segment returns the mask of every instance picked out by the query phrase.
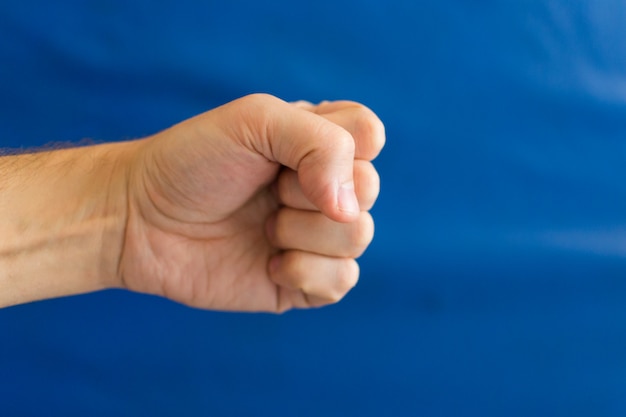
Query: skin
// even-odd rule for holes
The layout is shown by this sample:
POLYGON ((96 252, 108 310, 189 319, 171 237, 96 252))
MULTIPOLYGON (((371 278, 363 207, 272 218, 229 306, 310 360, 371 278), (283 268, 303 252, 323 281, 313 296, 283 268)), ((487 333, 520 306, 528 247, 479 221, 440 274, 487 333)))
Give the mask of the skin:
POLYGON ((195 307, 212 310, 282 312, 294 308, 318 307, 339 301, 358 281, 359 269, 356 261, 373 239, 374 225, 369 211, 379 194, 379 177, 371 161, 380 153, 385 141, 384 126, 372 111, 356 102, 287 103, 268 95, 250 95, 190 119, 153 136, 136 141, 0 158, 0 302, 2 306, 111 288, 121 288, 162 296, 195 307))

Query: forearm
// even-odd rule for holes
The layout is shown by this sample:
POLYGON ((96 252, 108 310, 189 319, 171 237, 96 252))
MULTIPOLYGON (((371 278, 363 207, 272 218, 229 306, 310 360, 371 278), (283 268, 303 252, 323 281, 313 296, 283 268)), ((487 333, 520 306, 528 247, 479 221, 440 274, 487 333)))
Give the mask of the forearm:
POLYGON ((112 144, 0 158, 0 307, 48 298, 94 291, 120 285, 117 267, 122 247, 127 206, 126 197, 127 159, 134 144, 112 144))

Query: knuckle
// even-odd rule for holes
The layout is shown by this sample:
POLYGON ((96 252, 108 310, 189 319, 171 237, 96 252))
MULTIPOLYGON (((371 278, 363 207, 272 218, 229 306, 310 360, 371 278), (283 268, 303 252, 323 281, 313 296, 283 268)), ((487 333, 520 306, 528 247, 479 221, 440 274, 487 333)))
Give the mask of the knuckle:
POLYGON ((345 259, 338 268, 333 288, 329 288, 328 292, 324 298, 329 303, 336 303, 342 300, 351 289, 355 287, 358 282, 359 274, 359 267, 355 260, 351 259, 345 259))
POLYGON ((270 130, 274 127, 275 115, 278 109, 287 104, 277 97, 264 93, 255 93, 240 98, 232 102, 237 104, 239 113, 243 116, 245 120, 256 123, 256 127, 265 129, 263 130, 259 130, 259 132, 263 132, 266 130, 270 130))
POLYGON ((338 272, 337 283, 339 291, 343 294, 342 297, 349 291, 356 286, 358 282, 359 274, 359 268, 357 262, 353 259, 346 259, 343 267, 339 273, 338 272))
POLYGON ((229 126, 229 130, 237 133, 237 137, 248 147, 267 156, 271 155, 271 150, 270 139, 276 129, 276 109, 280 102, 278 98, 265 94, 258 93, 245 96, 225 105, 233 111, 239 123, 233 123, 229 126))
POLYGON ((379 117, 369 108, 361 105, 362 106, 355 107, 354 121, 356 134, 360 137, 365 138, 370 142, 373 150, 376 154, 381 150, 384 145, 385 139, 385 126, 379 117))
POLYGON ((356 258, 362 255, 362 254, 369 245, 373 239, 374 233, 374 222, 372 216, 367 212, 361 212, 359 219, 355 222, 351 232, 350 240, 353 250, 352 257, 356 258))
POLYGON ((255 106, 260 106, 262 107, 266 105, 276 103, 279 99, 269 94, 263 93, 254 93, 245 96, 240 99, 244 103, 255 106))
POLYGON ((287 251, 283 256, 282 266, 283 270, 283 275, 286 280, 289 287, 292 288, 301 288, 304 284, 304 278, 306 270, 306 266, 302 258, 298 252, 291 252, 287 251))
POLYGON ((349 290, 343 291, 341 291, 337 289, 334 290, 329 292, 324 298, 325 302, 328 304, 335 304, 339 302, 344 298, 348 291, 349 290))
POLYGON ((362 162, 364 163, 355 164, 355 171, 357 192, 362 208, 369 210, 373 206, 377 199, 380 191, 380 177, 377 171, 370 162, 362 162))
POLYGON ((344 294, 339 292, 340 291, 331 291, 323 297, 319 297, 323 299, 325 304, 335 304, 339 302, 344 296, 344 294))
POLYGON ((324 164, 331 160, 340 159, 353 159, 356 149, 356 144, 352 135, 344 128, 320 118, 312 126, 311 137, 316 139, 309 141, 304 141, 300 144, 301 148, 294 147, 294 152, 304 155, 295 170, 299 170, 310 167, 315 167, 318 169, 324 164))
POLYGON ((268 107, 268 104, 271 100, 270 96, 262 94, 252 94, 243 97, 235 101, 238 107, 239 112, 245 116, 249 116, 254 115, 254 118, 263 118, 268 107))
POLYGON ((346 130, 338 126, 332 126, 336 129, 332 136, 332 140, 331 145, 337 146, 338 150, 333 150, 334 152, 338 151, 344 153, 355 154, 356 145, 353 136, 346 130))

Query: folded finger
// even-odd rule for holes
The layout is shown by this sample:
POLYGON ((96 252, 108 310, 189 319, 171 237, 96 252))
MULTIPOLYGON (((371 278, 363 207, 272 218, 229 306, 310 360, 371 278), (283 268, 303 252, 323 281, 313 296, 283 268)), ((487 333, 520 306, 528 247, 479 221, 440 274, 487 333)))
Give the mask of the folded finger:
MULTIPOLYGON (((379 194, 380 188, 380 178, 376 170, 371 162, 362 160, 356 160, 354 164, 354 173, 355 191, 361 210, 366 211, 370 210, 373 206, 379 194)), ((303 192, 299 182, 297 173, 289 169, 285 169, 281 173, 278 179, 277 186, 277 192, 280 203, 288 207, 305 210, 317 210, 314 204, 307 198, 303 192)))
POLYGON ((269 271, 271 279, 284 289, 280 293, 283 299, 278 301, 278 309, 318 307, 340 301, 357 283, 359 274, 359 267, 354 259, 328 257, 301 251, 288 251, 275 256, 270 260, 269 271))
POLYGON ((325 101, 316 105, 306 102, 298 102, 298 107, 315 113, 340 126, 346 130, 354 137, 355 143, 355 157, 358 159, 373 160, 381 151, 386 140, 384 124, 372 110, 365 106, 359 103, 350 101, 325 101))
POLYGON ((267 221, 267 235, 272 245, 283 250, 298 250, 326 256, 336 257, 357 258, 362 254, 373 239, 374 231, 374 224, 371 215, 366 212, 360 212, 356 221, 349 223, 341 223, 333 221, 320 212, 293 209, 285 207, 281 209, 267 221))

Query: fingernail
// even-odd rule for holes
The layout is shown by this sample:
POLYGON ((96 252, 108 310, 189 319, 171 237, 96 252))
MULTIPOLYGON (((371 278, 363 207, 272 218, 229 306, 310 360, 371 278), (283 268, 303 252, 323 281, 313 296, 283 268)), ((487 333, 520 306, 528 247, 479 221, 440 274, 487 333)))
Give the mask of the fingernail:
POLYGON ((338 209, 343 212, 350 213, 358 213, 360 210, 358 202, 355 194, 354 185, 353 181, 340 185, 338 192, 338 209))

